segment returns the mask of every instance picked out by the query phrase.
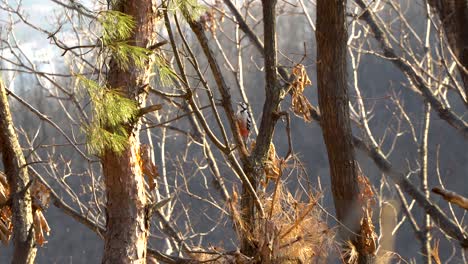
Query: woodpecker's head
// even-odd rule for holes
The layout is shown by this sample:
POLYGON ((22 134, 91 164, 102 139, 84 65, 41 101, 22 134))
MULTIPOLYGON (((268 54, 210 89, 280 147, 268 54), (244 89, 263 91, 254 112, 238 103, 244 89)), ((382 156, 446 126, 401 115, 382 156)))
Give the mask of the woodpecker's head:
POLYGON ((246 111, 248 111, 248 105, 244 102, 239 102, 237 106, 237 112, 240 113, 246 111))

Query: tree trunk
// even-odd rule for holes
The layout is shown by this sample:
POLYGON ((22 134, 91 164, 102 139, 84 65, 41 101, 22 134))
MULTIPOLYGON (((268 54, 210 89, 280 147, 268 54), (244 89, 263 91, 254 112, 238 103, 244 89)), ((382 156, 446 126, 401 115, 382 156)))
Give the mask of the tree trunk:
POLYGON ((6 91, 3 82, 0 81, 0 153, 1 151, 4 166, 10 188, 10 195, 12 212, 13 234, 14 251, 12 263, 34 263, 37 250, 34 245, 32 206, 30 192, 28 184, 30 180, 26 164, 13 123, 9 107, 6 91))
MULTIPOLYGON (((105 180, 107 195, 106 214, 107 218, 106 227, 103 263, 146 263, 147 241, 149 230, 149 216, 147 210, 147 204, 142 169, 139 163, 139 126, 136 122, 128 126, 129 135, 127 148, 121 153, 115 153, 107 149, 101 158, 105 180)), ((148 43, 155 39, 155 25, 156 15, 153 11, 153 3, 149 0, 130 0, 118 2, 113 9, 132 16, 136 24, 133 36, 128 40, 128 44, 141 47, 146 47, 148 43)), ((114 89, 117 89, 127 97, 143 104, 146 93, 141 93, 140 89, 149 83, 149 74, 154 60, 150 59, 145 70, 130 64, 129 70, 123 70, 117 66, 116 61, 112 60, 108 77, 108 85, 114 89)))
POLYGON ((327 148, 331 178, 332 190, 337 217, 347 228, 340 228, 340 238, 344 241, 352 241, 359 253, 359 263, 372 263, 373 253, 365 253, 365 246, 355 234, 360 234, 360 222, 363 217, 363 212, 358 198, 359 192, 357 168, 352 141, 352 133, 349 115, 349 102, 347 90, 346 54, 347 42, 347 27, 345 18, 346 0, 342 1, 318 0, 317 5, 317 28, 316 32, 317 46, 317 68, 319 103, 322 116, 321 122, 324 140, 327 148))
POLYGON ((466 26, 468 23, 468 2, 465 0, 430 0, 429 3, 434 9, 438 15, 443 25, 444 31, 451 49, 459 63, 457 63, 460 74, 464 85, 465 99, 468 99, 468 30, 466 30, 466 26))
MULTIPOLYGON (((284 92, 277 79, 277 58, 276 54, 277 50, 276 29, 276 0, 262 0, 262 6, 265 50, 264 54, 265 76, 265 101, 263 106, 262 117, 259 129, 259 133, 256 139, 255 147, 251 154, 250 161, 244 164, 244 169, 249 180, 255 191, 260 178, 264 174, 263 168, 267 158, 268 152, 273 141, 273 136, 276 124, 279 118, 278 112, 278 108, 283 96, 284 92)), ((262 217, 256 209, 255 203, 255 199, 252 193, 248 191, 247 187, 244 184, 241 200, 241 209, 243 221, 246 223, 251 232, 255 230, 256 226, 256 220, 262 217)), ((241 243, 241 252, 248 256, 252 256, 259 251, 252 243, 247 236, 243 236, 241 243)))

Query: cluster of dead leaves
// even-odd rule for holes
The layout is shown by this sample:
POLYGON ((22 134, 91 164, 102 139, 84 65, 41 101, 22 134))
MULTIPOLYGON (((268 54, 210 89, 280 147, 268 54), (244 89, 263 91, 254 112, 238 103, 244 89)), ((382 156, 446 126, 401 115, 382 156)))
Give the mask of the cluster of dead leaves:
POLYGON ((282 167, 281 169, 282 162, 278 157, 273 143, 271 143, 269 148, 267 160, 264 165, 265 179, 266 180, 261 182, 261 183, 265 189, 266 188, 268 184, 270 179, 274 181, 278 180, 281 175, 282 167))
POLYGON ((42 212, 43 208, 47 208, 49 204, 50 200, 50 191, 46 186, 39 182, 35 181, 32 186, 31 193, 33 204, 33 220, 36 244, 40 246, 47 242, 45 239, 44 232, 48 236, 51 230, 42 212))
POLYGON ((292 108, 295 115, 301 118, 307 122, 312 122, 312 117, 310 111, 312 108, 312 104, 308 100, 304 94, 304 90, 306 86, 308 86, 312 84, 309 78, 305 69, 304 65, 298 63, 292 70, 292 77, 293 81, 291 82, 292 102, 292 108))
POLYGON ((376 201, 374 192, 372 189, 369 179, 364 175, 359 168, 358 183, 360 191, 359 198, 359 202, 361 203, 364 214, 361 220, 361 236, 358 238, 361 240, 361 244, 365 246, 364 251, 369 254, 375 253, 376 249, 376 243, 377 235, 375 231, 375 227, 372 222, 372 213, 373 215, 372 207, 375 206, 376 201))
POLYGON ((234 186, 230 204, 236 230, 239 236, 247 236, 255 246, 257 250, 255 255, 249 258, 237 251, 225 254, 223 249, 219 247, 213 247, 206 249, 195 250, 201 253, 190 254, 197 260, 209 263, 225 264, 230 263, 242 264, 253 263, 265 263, 269 264, 276 263, 324 263, 333 246, 335 233, 330 229, 322 218, 319 207, 317 206, 320 195, 310 196, 306 202, 301 198, 301 194, 293 195, 281 182, 277 180, 274 193, 260 198, 266 212, 268 212, 266 218, 258 219, 253 231, 246 227, 242 220, 238 209, 240 196, 236 187, 234 186))
MULTIPOLYGON (((33 221, 35 241, 37 245, 41 246, 46 243, 45 235, 49 235, 51 230, 43 214, 42 210, 48 206, 50 199, 50 193, 47 187, 35 180, 31 187, 32 204, 33 214, 33 221)), ((8 182, 5 174, 1 173, 0 174, 0 238, 3 244, 8 244, 12 234, 13 228, 11 220, 12 215, 11 208, 9 204, 10 192, 8 182)))
POLYGON ((217 22, 223 22, 224 20, 225 15, 223 7, 223 3, 219 0, 216 0, 214 5, 206 12, 201 16, 200 17, 200 22, 205 30, 209 30, 212 34, 215 34, 217 27, 217 22))
POLYGON ((148 179, 148 183, 150 190, 154 190, 156 186, 156 179, 159 175, 157 165, 155 165, 151 158, 151 148, 149 145, 145 144, 141 144, 140 147, 138 158, 139 164, 142 169, 142 173, 146 175, 148 179))
POLYGON ((1 205, 0 212, 0 238, 3 244, 7 244, 10 238, 12 233, 11 214, 11 207, 6 205, 10 194, 6 177, 7 176, 0 172, 0 207, 1 205))
POLYGON ((317 206, 319 195, 308 197, 308 201, 303 201, 300 194, 293 195, 279 180, 274 192, 271 196, 263 198, 262 201, 268 214, 267 218, 259 221, 253 236, 257 241, 259 256, 263 263, 311 263, 315 261, 319 262, 325 259, 333 242, 334 232, 328 228, 327 224, 322 220, 319 208, 317 206))

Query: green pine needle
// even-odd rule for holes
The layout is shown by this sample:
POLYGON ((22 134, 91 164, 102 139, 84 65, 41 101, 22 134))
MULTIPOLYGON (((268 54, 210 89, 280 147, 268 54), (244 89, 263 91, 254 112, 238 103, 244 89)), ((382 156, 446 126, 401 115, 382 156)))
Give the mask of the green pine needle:
POLYGON ((103 28, 102 38, 104 45, 108 45, 116 41, 120 41, 128 39, 131 35, 135 27, 135 22, 132 16, 126 14, 118 11, 109 10, 101 13, 98 19, 103 28))
POLYGON ((206 13, 206 7, 203 6, 199 4, 197 0, 176 0, 171 2, 175 6, 170 6, 171 11, 172 10, 180 10, 185 18, 186 17, 187 17, 194 20, 198 19, 205 11, 206 13))
POLYGON ((155 67, 155 71, 157 71, 159 79, 162 85, 170 85, 173 81, 173 80, 178 78, 177 74, 173 69, 168 66, 167 62, 164 57, 158 55, 155 59, 155 65, 158 67, 155 67))
POLYGON ((123 13, 118 11, 103 11, 98 18, 103 30, 101 38, 104 46, 111 52, 112 56, 117 62, 119 68, 123 70, 128 70, 132 62, 133 62, 136 67, 143 68, 151 51, 145 48, 128 44, 129 39, 132 35, 135 26, 135 22, 132 16, 123 13))
POLYGON ((128 70, 128 69, 132 61, 138 68, 143 68, 148 58, 148 54, 151 52, 145 48, 134 46, 127 44, 124 40, 119 42, 115 42, 111 44, 107 45, 112 54, 113 58, 117 60, 118 67, 124 70, 128 70))
POLYGON ((106 149, 119 153, 124 150, 128 143, 128 134, 126 125, 136 118, 138 111, 138 104, 134 100, 124 97, 117 91, 100 85, 96 82, 79 75, 77 77, 79 82, 87 91, 91 100, 92 106, 93 118, 90 124, 85 128, 88 138, 87 142, 90 152, 97 155, 101 155, 106 149))

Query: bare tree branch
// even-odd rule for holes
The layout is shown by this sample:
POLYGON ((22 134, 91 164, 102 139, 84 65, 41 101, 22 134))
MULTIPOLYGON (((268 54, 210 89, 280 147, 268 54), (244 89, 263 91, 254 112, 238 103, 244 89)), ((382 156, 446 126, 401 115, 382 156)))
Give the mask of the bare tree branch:
POLYGON ((445 200, 451 203, 453 203, 466 210, 468 210, 468 198, 462 196, 452 191, 446 190, 438 187, 434 187, 431 191, 435 193, 442 196, 445 200))
POLYGON ((12 118, 7 97, 7 90, 3 82, 0 79, 0 151, 5 169, 5 173, 7 176, 10 192, 12 213, 13 237, 14 249, 12 263, 23 264, 21 263, 33 264, 35 259, 37 250, 35 246, 34 235, 32 204, 31 195, 29 187, 31 185, 27 166, 25 161, 12 118))
POLYGON ((462 135, 465 140, 468 139, 468 125, 447 106, 442 103, 434 94, 423 79, 409 63, 400 56, 396 54, 384 32, 379 25, 375 18, 371 8, 365 4, 364 0, 355 0, 363 11, 361 17, 369 26, 380 46, 383 51, 383 55, 387 58, 407 76, 412 85, 413 85, 421 92, 424 97, 431 105, 441 118, 457 130, 462 135))

